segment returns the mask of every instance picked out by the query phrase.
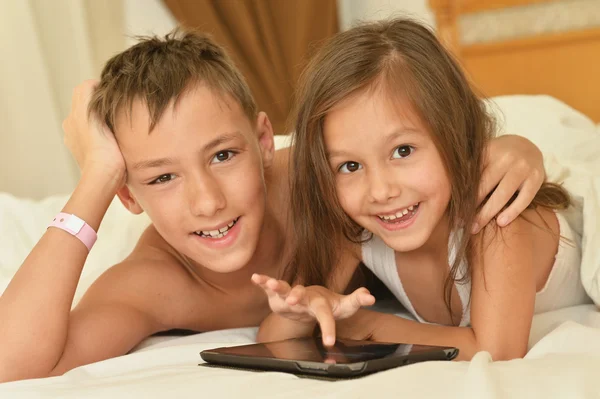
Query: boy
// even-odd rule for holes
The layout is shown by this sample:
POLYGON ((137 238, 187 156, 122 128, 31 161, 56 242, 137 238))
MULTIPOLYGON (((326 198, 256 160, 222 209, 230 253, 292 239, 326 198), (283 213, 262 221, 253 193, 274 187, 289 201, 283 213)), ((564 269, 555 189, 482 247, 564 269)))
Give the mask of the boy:
MULTIPOLYGON (((97 89, 90 81, 75 89, 71 114, 64 123, 65 141, 82 170, 82 177, 67 204, 18 270, 0 301, 0 382, 61 374, 77 366, 125 354, 146 337, 172 328, 200 331, 259 325, 270 312, 266 296, 250 282, 253 272, 280 277, 293 249, 292 226, 288 216, 288 151, 274 151, 272 127, 266 115, 258 111, 246 84, 223 50, 204 35, 188 34, 147 39, 108 61, 97 89), (76 307, 71 310, 74 292, 89 249, 108 206, 115 194, 132 213, 147 212, 152 222, 128 258, 106 271, 89 289, 76 307), (99 122, 88 121, 88 115, 96 117, 99 122)), ((530 143, 512 139, 526 155, 524 160, 537 162, 535 172, 542 170, 541 158, 530 143)), ((529 176, 532 168, 520 168, 521 176, 529 176)), ((494 169, 506 172, 507 166, 494 169)))

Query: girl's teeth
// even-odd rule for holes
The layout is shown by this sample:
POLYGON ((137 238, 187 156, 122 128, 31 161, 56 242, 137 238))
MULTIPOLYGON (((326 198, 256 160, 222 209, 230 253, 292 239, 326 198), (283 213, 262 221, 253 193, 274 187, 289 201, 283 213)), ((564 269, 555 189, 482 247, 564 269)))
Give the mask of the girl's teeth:
POLYGON ((397 212, 395 215, 392 215, 378 216, 382 219, 388 221, 392 221, 398 218, 402 217, 406 215, 410 212, 413 211, 418 204, 416 205, 412 205, 407 208, 397 212))

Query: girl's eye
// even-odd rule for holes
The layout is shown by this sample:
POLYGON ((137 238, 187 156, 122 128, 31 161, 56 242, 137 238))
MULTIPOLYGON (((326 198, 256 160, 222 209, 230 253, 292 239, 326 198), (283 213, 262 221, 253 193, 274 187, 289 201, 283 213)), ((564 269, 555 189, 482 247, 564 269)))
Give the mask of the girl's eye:
POLYGON ((343 164, 339 167, 339 171, 342 173, 352 173, 360 169, 362 169, 362 165, 358 163, 353 161, 350 161, 343 164))
POLYGON ((163 184, 169 181, 173 180, 174 176, 173 174, 163 174, 156 179, 149 183, 150 185, 159 184, 163 184))
POLYGON ((211 163, 220 163, 231 160, 234 156, 236 154, 232 151, 228 150, 227 151, 223 151, 216 153, 211 163))
POLYGON ((400 158, 405 158, 412 154, 414 150, 414 148, 413 147, 406 145, 402 145, 404 146, 400 146, 395 149, 393 154, 393 158, 397 159, 400 158))

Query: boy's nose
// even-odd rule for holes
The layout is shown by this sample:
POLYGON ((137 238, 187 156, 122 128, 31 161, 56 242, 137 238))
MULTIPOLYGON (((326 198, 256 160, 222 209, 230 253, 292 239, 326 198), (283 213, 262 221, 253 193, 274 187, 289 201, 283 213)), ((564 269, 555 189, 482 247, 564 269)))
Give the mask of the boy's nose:
POLYGON ((190 210, 194 216, 214 216, 219 211, 225 208, 226 203, 226 199, 218 183, 213 179, 205 177, 204 178, 200 178, 188 185, 188 199, 190 210))

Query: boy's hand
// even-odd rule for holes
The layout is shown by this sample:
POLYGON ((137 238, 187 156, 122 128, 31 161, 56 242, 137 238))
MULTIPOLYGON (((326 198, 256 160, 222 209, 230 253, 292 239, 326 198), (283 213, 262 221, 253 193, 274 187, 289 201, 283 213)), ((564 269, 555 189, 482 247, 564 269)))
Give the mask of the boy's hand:
POLYGON ((312 322, 316 319, 320 326, 324 345, 331 346, 335 343, 335 321, 353 316, 362 306, 369 306, 375 304, 375 299, 366 288, 360 288, 348 295, 340 295, 321 286, 312 286, 306 287, 299 285, 292 288, 288 283, 263 275, 255 274, 251 277, 253 282, 264 290, 268 297, 272 311, 292 320, 303 322, 312 322))
POLYGON ((479 204, 483 201, 488 194, 493 193, 479 212, 472 230, 473 235, 478 233, 494 216, 498 215, 496 221, 499 226, 506 226, 524 211, 534 198, 545 179, 545 173, 542 153, 533 143, 526 138, 514 135, 504 135, 492 140, 488 146, 483 174, 479 192, 479 204), (502 210, 517 191, 517 197, 506 209, 502 210))
POLYGON ((82 173, 93 173, 95 177, 104 176, 111 179, 115 179, 122 184, 125 178, 125 163, 113 134, 104 123, 92 117, 88 118, 88 107, 94 90, 99 81, 88 80, 74 88, 70 113, 63 122, 63 129, 65 133, 64 142, 74 157, 82 173))

